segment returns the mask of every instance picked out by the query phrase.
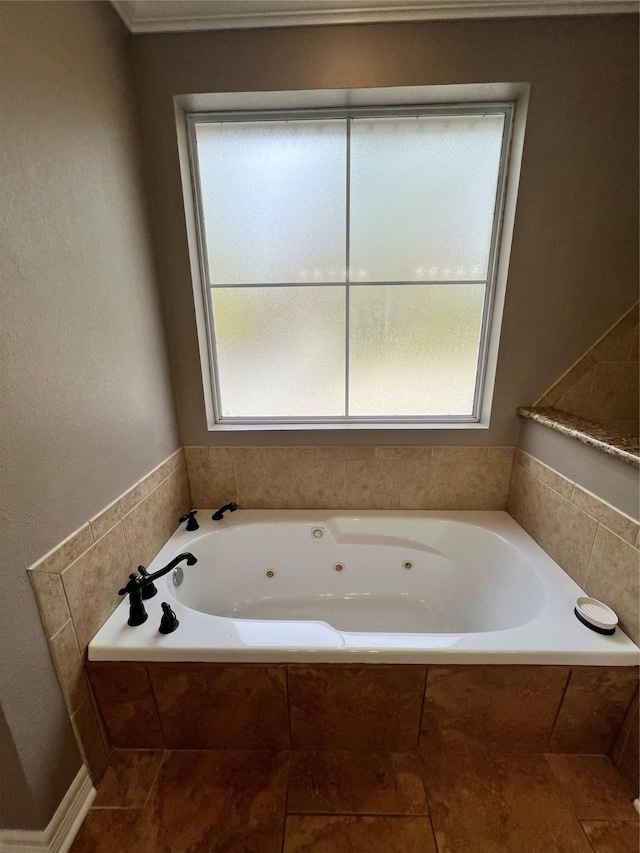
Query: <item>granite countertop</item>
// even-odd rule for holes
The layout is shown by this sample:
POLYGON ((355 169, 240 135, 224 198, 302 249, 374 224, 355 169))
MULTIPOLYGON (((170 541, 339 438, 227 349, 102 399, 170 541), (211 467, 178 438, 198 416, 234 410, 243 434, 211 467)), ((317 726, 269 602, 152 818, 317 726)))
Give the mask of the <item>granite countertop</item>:
POLYGON ((522 417, 530 419, 608 454, 621 459, 635 466, 640 466, 640 446, 636 438, 628 437, 612 432, 599 424, 551 407, 519 407, 516 413, 522 417))

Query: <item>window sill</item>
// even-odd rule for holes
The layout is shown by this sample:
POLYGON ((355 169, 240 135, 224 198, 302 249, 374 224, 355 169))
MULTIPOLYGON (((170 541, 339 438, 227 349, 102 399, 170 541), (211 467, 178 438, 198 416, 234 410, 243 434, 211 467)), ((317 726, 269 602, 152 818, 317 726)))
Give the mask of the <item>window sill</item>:
POLYGON ((221 432, 238 432, 271 431, 283 432, 298 431, 345 431, 349 432, 363 430, 410 430, 429 431, 438 430, 442 431, 457 430, 485 430, 489 428, 489 423, 481 421, 475 422, 391 423, 387 422, 349 423, 282 423, 228 424, 220 423, 208 425, 208 431, 212 433, 221 432))

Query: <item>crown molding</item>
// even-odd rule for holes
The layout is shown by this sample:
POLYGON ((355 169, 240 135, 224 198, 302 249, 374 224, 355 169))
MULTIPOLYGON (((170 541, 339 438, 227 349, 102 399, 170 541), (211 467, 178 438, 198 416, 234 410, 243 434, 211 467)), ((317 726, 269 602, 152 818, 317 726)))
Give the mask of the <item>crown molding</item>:
POLYGON ((143 14, 144 7, 149 8, 148 0, 111 0, 112 4, 131 33, 184 32, 189 31, 342 24, 486 18, 553 16, 638 13, 638 3, 624 0, 540 0, 533 2, 526 0, 425 0, 419 2, 393 2, 377 3, 351 8, 346 1, 343 9, 329 8, 303 8, 303 3, 294 11, 255 11, 233 14, 217 11, 215 0, 207 4, 199 2, 193 4, 194 13, 183 14, 192 3, 153 3, 157 10, 164 7, 165 12, 154 16, 143 14), (210 5, 210 11, 205 10, 205 5, 210 5))

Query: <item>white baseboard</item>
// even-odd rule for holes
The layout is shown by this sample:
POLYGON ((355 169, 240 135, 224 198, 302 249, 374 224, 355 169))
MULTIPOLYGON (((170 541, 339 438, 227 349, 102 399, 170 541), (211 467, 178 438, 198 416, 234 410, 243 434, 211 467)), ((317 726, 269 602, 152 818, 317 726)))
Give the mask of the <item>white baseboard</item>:
POLYGON ((26 830, 0 830, 0 853, 67 853, 92 803, 96 793, 84 763, 45 830, 40 831, 26 830))

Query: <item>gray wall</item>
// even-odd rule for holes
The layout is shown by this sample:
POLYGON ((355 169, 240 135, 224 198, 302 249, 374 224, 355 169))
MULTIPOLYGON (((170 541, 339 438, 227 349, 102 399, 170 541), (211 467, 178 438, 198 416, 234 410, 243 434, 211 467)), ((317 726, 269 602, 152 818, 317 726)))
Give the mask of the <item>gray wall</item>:
POLYGON ((133 42, 158 240, 165 307, 173 329, 171 350, 183 444, 346 443, 466 443, 515 444, 518 434, 517 405, 531 404, 637 299, 638 59, 637 16, 602 16, 594 17, 482 20, 250 30, 136 36, 133 42), (199 363, 185 223, 177 158, 173 95, 194 93, 486 83, 531 82, 531 93, 491 424, 490 430, 425 431, 241 432, 207 433, 199 363))
POLYGON ((636 520, 640 517, 639 513, 640 497, 638 489, 638 468, 630 464, 533 421, 522 419, 518 445, 525 451, 570 480, 578 484, 636 520))
POLYGON ((179 447, 143 175, 132 64, 131 39, 110 4, 86 2, 4 2, 0 4, 2 39, 0 47, 3 145, 0 190, 2 205, 0 276, 2 283, 2 584, 0 624, 0 702, 4 716, 0 742, 0 769, 12 797, 0 797, 0 824, 5 827, 44 828, 81 764, 25 570, 28 566, 179 447))

